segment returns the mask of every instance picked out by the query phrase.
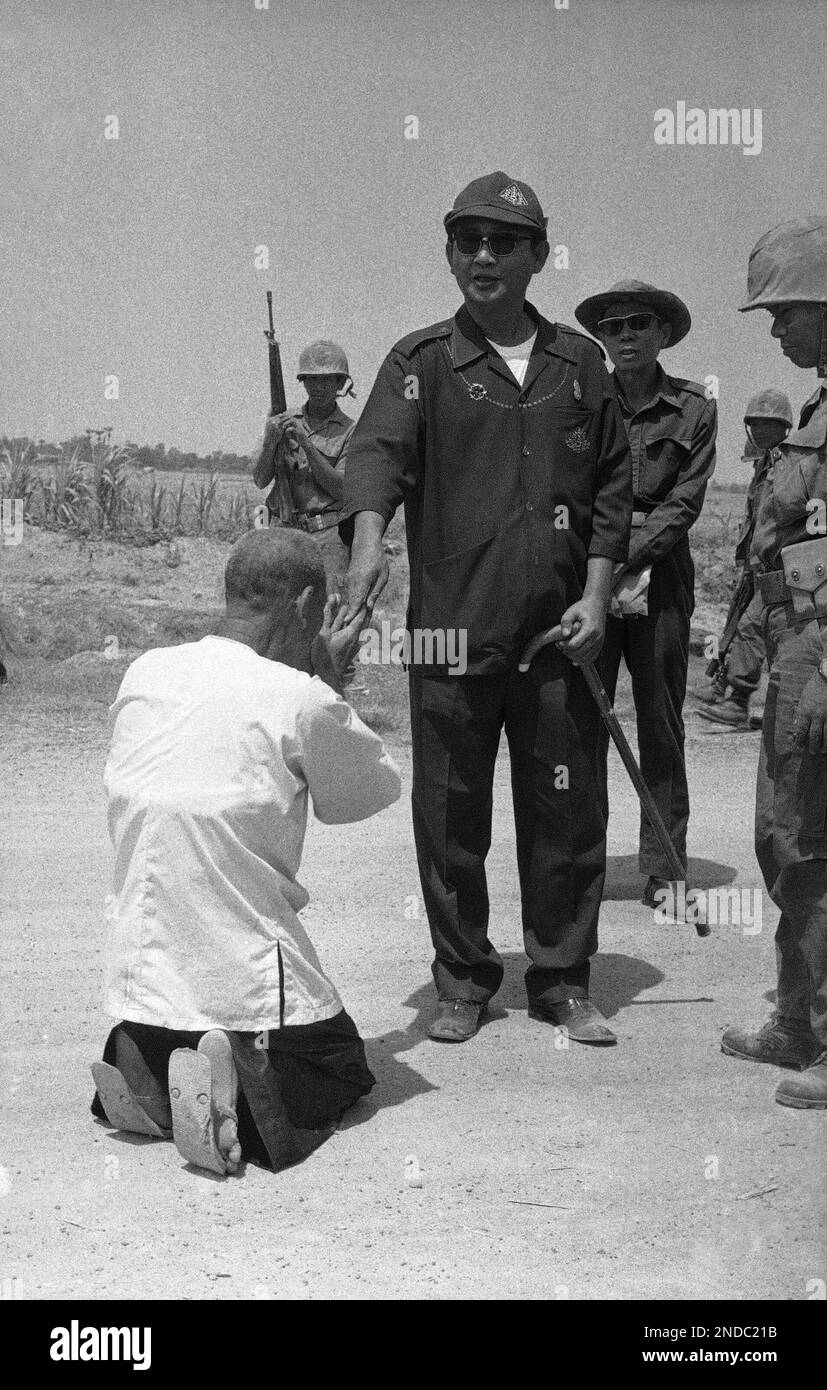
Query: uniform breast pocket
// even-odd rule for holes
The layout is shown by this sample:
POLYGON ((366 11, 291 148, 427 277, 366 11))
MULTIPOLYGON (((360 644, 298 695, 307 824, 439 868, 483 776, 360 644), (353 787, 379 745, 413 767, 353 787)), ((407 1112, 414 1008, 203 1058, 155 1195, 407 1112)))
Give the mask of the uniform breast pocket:
POLYGON ((819 486, 819 472, 825 465, 814 453, 791 449, 789 453, 782 453, 775 463, 773 471, 773 509, 777 522, 785 524, 806 515, 808 500, 815 495, 822 495, 819 486))
MULTIPOLYGON (((560 410, 553 413, 549 423, 553 468, 550 472, 556 488, 565 479, 565 491, 575 503, 591 504, 597 453, 597 424, 595 416, 590 411, 560 410)), ((559 497, 555 496, 550 501, 565 501, 566 497, 559 497)))
POLYGON ((691 450, 689 442, 673 434, 664 433, 647 439, 641 462, 641 475, 638 481, 638 491, 652 501, 662 501, 678 480, 689 459, 691 450))

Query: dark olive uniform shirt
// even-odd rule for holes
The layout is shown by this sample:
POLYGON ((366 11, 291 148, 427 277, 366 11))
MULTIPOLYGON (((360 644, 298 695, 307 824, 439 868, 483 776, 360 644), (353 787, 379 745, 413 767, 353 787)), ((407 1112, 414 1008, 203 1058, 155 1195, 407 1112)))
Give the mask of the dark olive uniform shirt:
POLYGON ((772 462, 773 450, 766 450, 753 459, 753 475, 747 491, 745 511, 739 531, 735 554, 736 562, 742 564, 745 569, 753 568, 754 562, 749 561, 758 510, 763 491, 772 462))
MULTIPOLYGON (((277 447, 278 456, 287 469, 294 503, 299 512, 312 515, 338 511, 341 505, 314 477, 301 443, 292 445, 282 440, 277 447)), ((301 436, 309 440, 333 469, 344 469, 349 442, 354 426, 353 420, 336 405, 330 415, 311 426, 306 402, 302 407, 286 413, 298 424, 301 436)), ((267 472, 256 470, 255 480, 259 486, 266 487, 275 475, 276 457, 275 453, 267 472)), ((278 489, 274 487, 267 499, 274 512, 278 512, 278 489)))
POLYGON ((807 504, 815 499, 827 503, 827 383, 821 383, 802 410, 798 429, 791 432, 773 453, 772 463, 759 499, 752 545, 752 556, 758 568, 765 571, 782 569, 781 548, 815 538, 818 534, 819 510, 808 510, 807 504), (806 526, 811 517, 809 531, 806 526))
POLYGON ((632 510, 631 463, 622 418, 597 344, 574 329, 549 322, 525 304, 538 330, 522 387, 463 305, 454 317, 400 339, 385 359, 350 441, 341 535, 350 544, 355 512, 375 511, 389 521, 404 500, 410 568, 409 628, 466 630, 469 675, 512 669, 529 637, 559 619, 567 607, 582 595, 589 555, 625 561, 632 510))
POLYGON ((634 507, 648 513, 646 521, 634 530, 629 547, 628 565, 635 572, 663 558, 687 533, 701 511, 708 481, 714 469, 717 426, 717 406, 699 383, 667 375, 658 364, 658 384, 654 398, 641 409, 633 413, 625 401, 617 374, 611 376, 627 430, 632 455, 634 507))

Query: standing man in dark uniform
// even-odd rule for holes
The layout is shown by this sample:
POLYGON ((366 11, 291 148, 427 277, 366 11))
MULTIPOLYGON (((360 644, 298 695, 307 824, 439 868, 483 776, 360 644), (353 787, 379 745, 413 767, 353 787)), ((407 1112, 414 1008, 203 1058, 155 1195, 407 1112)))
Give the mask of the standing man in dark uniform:
POLYGON ((802 410, 798 426, 777 449, 759 504, 752 547, 757 584, 764 601, 764 627, 770 670, 756 798, 756 853, 768 891, 781 911, 776 933, 778 978, 775 1014, 757 1033, 731 1026, 723 1034, 722 1049, 726 1054, 801 1071, 780 1083, 774 1096, 779 1103, 798 1108, 827 1108, 827 383, 827 217, 798 218, 780 225, 760 238, 750 257, 746 300, 741 312, 764 308, 773 316, 772 336, 780 340, 783 354, 800 369, 816 369, 820 383, 802 410))
POLYGON ((502 982, 503 964, 488 936, 489 905, 484 863, 490 845, 494 767, 503 726, 509 742, 530 1011, 585 1043, 617 1041, 588 997, 589 957, 597 950, 597 923, 605 871, 605 831, 594 778, 595 707, 577 666, 600 652, 613 567, 626 559, 631 508, 631 467, 623 424, 597 347, 573 329, 546 321, 524 297, 529 283, 548 258, 547 220, 531 187, 499 171, 469 183, 445 218, 447 262, 466 301, 454 317, 399 340, 385 360, 350 444, 342 536, 353 545, 348 581, 350 611, 372 607, 388 576, 381 535, 404 500, 410 563, 411 698, 414 829, 421 882, 436 956, 433 971, 440 1001, 430 1036, 460 1042, 476 1033, 484 1007, 502 982), (417 635, 467 641, 467 672, 462 675, 437 662, 416 661, 417 635), (517 672, 519 656, 532 635, 562 621, 566 640, 542 650, 526 675, 517 672))
POLYGON ((753 474, 747 493, 745 511, 735 551, 735 561, 741 572, 735 598, 744 584, 745 596, 739 604, 745 604, 728 652, 719 661, 718 670, 709 688, 697 695, 703 706, 697 712, 702 718, 737 731, 760 726, 760 720, 754 726, 749 714, 749 699, 758 690, 766 656, 763 632, 763 599, 755 587, 751 557, 752 541, 760 498, 772 461, 772 452, 788 434, 793 422, 791 403, 783 392, 768 387, 754 394, 749 400, 744 420, 748 444, 741 461, 753 463, 753 474))
MULTIPOLYGON (((624 280, 582 302, 574 312, 579 322, 602 341, 615 369, 611 380, 627 429, 632 452, 634 507, 628 561, 615 575, 615 585, 649 571, 646 615, 609 617, 598 670, 609 697, 613 700, 622 655, 632 678, 642 773, 686 872, 689 801, 685 762, 683 708, 686 693, 691 615, 694 608, 694 570, 687 534, 700 513, 707 484, 715 466, 716 404, 696 382, 667 375, 657 361, 660 351, 683 340, 692 325, 688 308, 676 295, 636 280, 624 280)), ((667 907, 673 893, 669 864, 648 818, 640 813, 639 869, 647 878, 643 899, 645 905, 667 907)), ((604 811, 608 815, 607 766, 608 732, 601 726, 599 742, 599 772, 604 811)))

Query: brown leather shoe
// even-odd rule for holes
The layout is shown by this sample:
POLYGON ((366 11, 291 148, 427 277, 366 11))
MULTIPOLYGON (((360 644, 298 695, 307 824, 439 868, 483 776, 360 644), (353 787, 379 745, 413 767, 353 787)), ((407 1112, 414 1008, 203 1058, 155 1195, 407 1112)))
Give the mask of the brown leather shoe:
POLYGON ((802 1071, 816 1061, 820 1049, 806 1022, 787 1018, 776 1011, 763 1026, 755 1032, 735 1027, 728 1027, 721 1037, 721 1051, 727 1055, 762 1063, 802 1071))
POLYGON ((775 1097, 777 1103, 794 1108, 816 1108, 827 1109, 827 1051, 824 1051, 814 1063, 799 1075, 785 1078, 778 1086, 775 1097))
POLYGON ((565 1029, 570 1038, 579 1042, 595 1045, 612 1045, 617 1043, 617 1037, 609 1028, 604 1017, 596 1007, 588 998, 572 997, 552 1004, 533 1004, 529 1006, 529 1016, 565 1029))
POLYGON ((429 1028, 429 1037, 435 1040, 450 1042, 463 1042, 468 1040, 478 1032, 486 1006, 485 1003, 455 999, 439 1001, 437 1012, 429 1028))

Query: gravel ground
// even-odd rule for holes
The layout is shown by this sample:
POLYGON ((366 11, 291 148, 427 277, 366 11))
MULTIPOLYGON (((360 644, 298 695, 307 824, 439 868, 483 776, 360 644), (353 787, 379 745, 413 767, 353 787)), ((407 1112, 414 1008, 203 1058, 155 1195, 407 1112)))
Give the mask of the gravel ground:
MULTIPOLYGON (((718 1038, 727 1021, 763 1019, 772 984, 775 907, 764 897, 762 930, 722 925, 703 941, 688 927, 658 926, 638 901, 635 800, 619 760, 613 758, 609 872, 592 993, 620 1036, 617 1049, 561 1048, 552 1029, 527 1018, 507 757, 498 766, 490 873, 493 939, 506 959, 507 975, 489 1022, 471 1043, 457 1048, 426 1040, 432 1001, 429 946, 411 840, 409 753, 398 746, 404 799, 378 819, 345 829, 311 825, 302 876, 312 895, 304 919, 365 1039, 378 1084, 329 1142, 300 1167, 277 1176, 251 1165, 231 1181, 196 1175, 169 1144, 116 1134, 89 1117, 90 1062, 99 1056, 108 1023, 100 1008, 103 908, 111 862, 100 779, 106 750, 105 703, 119 673, 111 663, 102 688, 92 655, 63 663, 16 662, 14 683, 0 695, 7 815, 3 840, 3 1017, 0 1277, 18 1298, 367 1298, 806 1299, 827 1275, 824 1234, 824 1113, 789 1111, 772 1101, 778 1071, 723 1057, 718 1038)), ((688 762, 693 802, 690 842, 694 880, 701 885, 760 885, 751 843, 752 790, 758 736, 708 734, 689 716, 688 762)))

